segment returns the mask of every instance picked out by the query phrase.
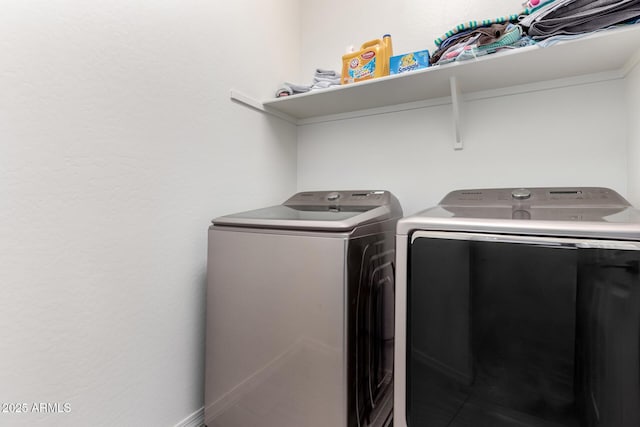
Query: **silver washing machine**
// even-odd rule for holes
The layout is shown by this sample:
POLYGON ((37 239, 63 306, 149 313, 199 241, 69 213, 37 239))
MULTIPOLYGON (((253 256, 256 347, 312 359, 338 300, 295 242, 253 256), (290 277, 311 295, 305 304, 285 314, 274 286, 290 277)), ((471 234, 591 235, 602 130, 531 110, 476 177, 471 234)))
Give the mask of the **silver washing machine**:
POLYGON ((209 228, 208 248, 205 399, 205 422, 208 427, 325 427, 384 426, 389 424, 392 413, 394 328, 395 228, 402 211, 397 199, 387 191, 299 192, 281 205, 217 218, 209 228))
POLYGON ((399 221, 397 231, 397 280, 394 425, 402 427, 640 427, 640 213, 612 189, 600 188, 533 188, 529 189, 484 189, 455 191, 447 195, 438 206, 399 221))

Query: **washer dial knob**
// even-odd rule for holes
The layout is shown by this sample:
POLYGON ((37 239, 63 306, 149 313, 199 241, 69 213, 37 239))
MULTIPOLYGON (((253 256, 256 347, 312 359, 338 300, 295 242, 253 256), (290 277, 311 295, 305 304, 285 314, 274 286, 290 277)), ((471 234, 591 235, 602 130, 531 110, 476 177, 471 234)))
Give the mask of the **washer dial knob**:
POLYGON ((341 197, 341 194, 336 192, 332 192, 334 193, 329 193, 326 198, 327 200, 331 202, 336 201, 341 197))
POLYGON ((512 191, 512 198, 518 200, 526 200, 530 198, 531 196, 531 191, 527 189, 521 188, 522 189, 517 189, 512 191))

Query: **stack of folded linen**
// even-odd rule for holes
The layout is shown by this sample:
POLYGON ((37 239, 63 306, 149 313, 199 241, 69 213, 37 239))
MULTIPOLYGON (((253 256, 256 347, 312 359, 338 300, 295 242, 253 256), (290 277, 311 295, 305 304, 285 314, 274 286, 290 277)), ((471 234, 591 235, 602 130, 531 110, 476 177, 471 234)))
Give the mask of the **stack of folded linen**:
POLYGON ((454 61, 459 61, 469 59, 488 54, 493 53, 501 49, 522 47, 533 43, 529 38, 523 36, 522 31, 520 26, 508 22, 506 23, 495 23, 488 26, 481 26, 474 29, 468 29, 448 37, 441 42, 438 50, 435 51, 431 58, 431 64, 443 64, 454 61))
POLYGON ((494 24, 504 24, 510 22, 517 22, 519 18, 519 14, 513 14, 493 19, 486 19, 479 21, 474 20, 460 24, 448 31, 442 36, 436 39, 434 42, 437 48, 440 48, 443 43, 448 39, 457 35, 462 35, 481 27, 488 27, 494 24))
POLYGON ((523 5, 524 9, 519 13, 482 21, 471 21, 458 25, 434 41, 438 49, 431 55, 431 65, 439 65, 474 58, 506 48, 516 48, 538 43, 542 46, 547 46, 561 39, 579 37, 586 34, 620 24, 640 23, 640 0, 527 0, 523 5))
POLYGON ((530 37, 537 41, 556 36, 566 35, 571 36, 580 35, 599 30, 618 24, 634 22, 640 17, 640 0, 555 0, 544 5, 521 18, 519 23, 530 37))

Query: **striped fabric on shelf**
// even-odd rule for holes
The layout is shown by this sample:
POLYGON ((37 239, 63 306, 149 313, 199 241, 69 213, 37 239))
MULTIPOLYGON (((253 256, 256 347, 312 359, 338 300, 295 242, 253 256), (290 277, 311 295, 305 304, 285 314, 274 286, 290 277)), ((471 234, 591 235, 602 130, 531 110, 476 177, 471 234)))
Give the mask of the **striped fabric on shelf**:
POLYGON ((445 39, 449 37, 462 31, 471 30, 476 29, 474 28, 489 26, 493 24, 499 24, 507 22, 517 22, 519 14, 513 14, 509 15, 492 19, 486 19, 478 21, 475 20, 460 24, 451 30, 446 32, 444 35, 434 40, 435 45, 439 47, 445 39))

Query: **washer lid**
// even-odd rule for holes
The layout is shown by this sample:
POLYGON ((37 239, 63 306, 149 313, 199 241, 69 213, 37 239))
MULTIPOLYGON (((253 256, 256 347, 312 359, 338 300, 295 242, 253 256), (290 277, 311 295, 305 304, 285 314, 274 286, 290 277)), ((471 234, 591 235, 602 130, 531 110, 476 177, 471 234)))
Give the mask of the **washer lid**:
POLYGON ((640 212, 632 207, 624 198, 611 189, 591 187, 576 187, 574 188, 513 188, 460 190, 451 192, 435 207, 401 220, 398 226, 398 234, 406 234, 415 229, 448 230, 480 232, 607 238, 615 238, 629 240, 640 240, 640 212))
POLYGON ((402 216, 401 208, 396 198, 390 193, 386 191, 326 191, 298 193, 280 205, 233 214, 217 218, 212 221, 214 225, 242 227, 334 231, 349 231, 359 225, 402 216))

